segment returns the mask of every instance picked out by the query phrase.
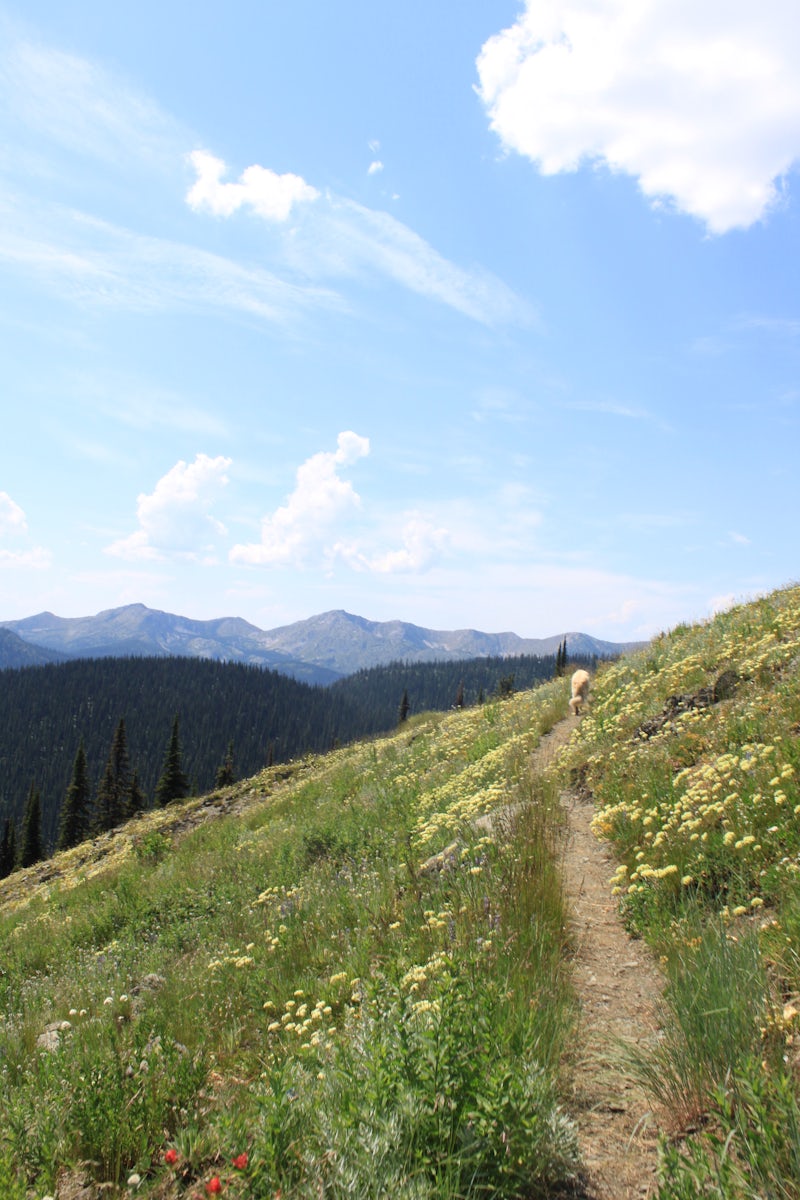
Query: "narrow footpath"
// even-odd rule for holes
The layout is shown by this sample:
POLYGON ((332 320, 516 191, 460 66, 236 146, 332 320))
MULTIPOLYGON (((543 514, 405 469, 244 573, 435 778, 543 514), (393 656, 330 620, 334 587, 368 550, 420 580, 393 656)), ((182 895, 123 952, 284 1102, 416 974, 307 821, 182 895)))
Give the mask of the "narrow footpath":
MULTIPOLYGON (((656 1194, 657 1128, 648 1098, 625 1067, 624 1046, 648 1047, 658 1035, 656 1008, 664 980, 647 945, 629 935, 622 923, 608 882, 617 865, 607 847, 596 838, 590 827, 595 810, 590 800, 577 792, 566 791, 561 798, 568 820, 563 853, 563 872, 574 943, 573 959, 574 983, 582 1012, 573 1064, 574 1093, 570 1110, 576 1119, 586 1175, 587 1196, 594 1200, 638 1200, 656 1194)), ((562 721, 545 737, 532 758, 532 770, 544 771, 576 727, 580 718, 570 716, 562 721)))

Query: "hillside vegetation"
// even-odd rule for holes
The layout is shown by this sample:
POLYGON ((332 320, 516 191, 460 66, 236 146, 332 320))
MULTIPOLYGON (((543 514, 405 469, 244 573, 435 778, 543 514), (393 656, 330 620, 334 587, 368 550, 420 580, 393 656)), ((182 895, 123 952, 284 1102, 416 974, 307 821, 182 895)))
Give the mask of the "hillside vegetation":
POLYGON ((533 784, 528 767, 530 750, 565 709, 565 684, 559 683, 452 715, 411 718, 397 734, 269 771, 209 801, 250 806, 239 816, 205 823, 177 839, 177 819, 188 829, 205 807, 199 800, 145 815, 96 847, 82 846, 0 882, 0 938, 5 949, 0 980, 0 1184, 6 1197, 53 1194, 67 1171, 156 1195, 201 1194, 204 1187, 242 1196, 547 1196, 576 1169, 575 1132, 559 1104, 564 1044, 574 1014, 563 967, 565 915, 552 851, 561 819, 555 789, 533 784), (506 803, 522 806, 512 838, 474 830, 471 820, 506 803))
POLYGON ((100 784, 119 720, 125 721, 131 765, 136 770, 147 806, 153 799, 174 717, 180 716, 182 765, 195 793, 209 791, 232 743, 236 777, 249 777, 271 762, 282 762, 394 728, 404 691, 412 713, 453 708, 460 693, 466 706, 494 693, 504 678, 519 690, 554 677, 557 656, 542 657, 484 658, 463 662, 411 664, 396 663, 359 672, 328 687, 313 686, 262 667, 187 658, 97 658, 0 672, 0 831, 7 816, 20 825, 27 796, 33 784, 41 794, 44 841, 48 853, 55 843, 59 817, 80 742, 84 742, 92 791, 100 784))
POLYGON ((800 1197, 800 787, 800 588, 793 587, 722 614, 707 624, 682 627, 655 639, 645 651, 601 670, 595 683, 591 713, 582 721, 563 766, 592 793, 597 809, 595 832, 612 843, 621 861, 612 883, 629 928, 647 938, 660 955, 667 975, 663 1038, 653 1052, 633 1063, 664 1111, 672 1133, 704 1127, 686 1142, 666 1145, 661 1196, 670 1200, 699 1196, 733 1200, 800 1197))
POLYGON ((613 845, 620 864, 609 883, 631 932, 652 944, 666 973, 662 1038, 631 1056, 629 1067, 649 1086, 663 1130, 660 1200, 798 1200, 800 1182, 800 588, 789 588, 698 625, 677 628, 630 657, 597 669, 590 707, 561 757, 545 775, 531 771, 531 755, 542 734, 567 712, 564 680, 459 712, 415 716, 392 735, 272 768, 233 788, 144 815, 118 832, 0 881, 0 1185, 12 1200, 100 1180, 142 1196, 414 1198, 582 1196, 580 1154, 567 1103, 581 1013, 570 987, 568 917, 558 867, 565 832, 561 789, 580 787, 595 798, 595 833, 613 845), (504 819, 475 826, 477 816, 500 812, 504 819))

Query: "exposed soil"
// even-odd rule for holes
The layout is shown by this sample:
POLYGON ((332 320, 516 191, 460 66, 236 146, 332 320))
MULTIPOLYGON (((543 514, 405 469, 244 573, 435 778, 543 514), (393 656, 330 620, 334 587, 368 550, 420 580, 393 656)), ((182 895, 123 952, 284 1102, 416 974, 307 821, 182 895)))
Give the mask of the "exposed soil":
MULTIPOLYGON (((664 980, 647 946, 629 935, 621 922, 609 883, 616 864, 607 847, 596 838, 589 826, 595 811, 590 799, 577 790, 561 794, 568 821, 563 856, 563 869, 574 943, 573 960, 574 980, 582 1015, 573 1063, 574 1091, 571 1108, 577 1122, 585 1170, 586 1195, 594 1200, 636 1200, 653 1195, 656 1189, 657 1145, 656 1119, 645 1094, 625 1065, 625 1046, 646 1046, 658 1037, 656 1007, 664 980)), ((560 722, 541 743, 533 758, 532 769, 543 771, 580 721, 571 716, 560 722)))

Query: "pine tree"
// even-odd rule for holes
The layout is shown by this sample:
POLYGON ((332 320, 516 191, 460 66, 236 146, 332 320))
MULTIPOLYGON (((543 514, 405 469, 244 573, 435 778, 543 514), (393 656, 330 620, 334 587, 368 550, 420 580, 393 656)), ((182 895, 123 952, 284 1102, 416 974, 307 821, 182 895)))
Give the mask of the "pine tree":
POLYGON ((464 705, 464 689, 463 680, 459 682, 455 702, 455 707, 458 709, 463 709, 464 705))
POLYGON ((408 696, 407 689, 404 689, 401 700, 398 712, 398 723, 401 724, 406 721, 410 710, 410 704, 408 696))
POLYGON ((4 823, 3 834, 0 840, 0 878, 5 878, 15 869, 16 861, 16 830, 15 825, 11 817, 7 817, 4 823))
POLYGON ((134 770, 130 785, 128 809, 131 817, 143 811, 146 807, 146 798, 142 790, 139 779, 138 771, 134 770))
POLYGON ((95 801, 95 812, 91 830, 96 833, 111 830, 121 823, 135 811, 132 796, 132 778, 124 717, 119 719, 112 742, 95 801))
POLYGON ((157 784, 155 796, 156 804, 162 807, 176 800, 186 797, 189 791, 189 781, 182 768, 182 759, 179 732, 179 719, 176 714, 173 722, 172 731, 163 762, 162 774, 157 784))
POLYGON ((215 780, 215 787, 223 787, 232 785, 235 781, 233 742, 229 741, 226 755, 224 760, 217 770, 215 780))
POLYGON ((93 818, 91 824, 91 832, 95 835, 112 829, 124 819, 120 813, 118 792, 115 781, 112 763, 110 757, 107 762, 95 797, 93 818))
POLYGON ((86 753, 82 738, 74 762, 71 780, 61 810, 56 846, 56 850, 65 850, 82 842, 89 835, 90 819, 90 802, 91 798, 86 753))
POLYGON ((42 825, 41 802, 40 793, 33 782, 30 787, 23 814, 19 847, 18 852, 18 865, 23 868, 30 866, 44 858, 44 848, 42 838, 42 825))

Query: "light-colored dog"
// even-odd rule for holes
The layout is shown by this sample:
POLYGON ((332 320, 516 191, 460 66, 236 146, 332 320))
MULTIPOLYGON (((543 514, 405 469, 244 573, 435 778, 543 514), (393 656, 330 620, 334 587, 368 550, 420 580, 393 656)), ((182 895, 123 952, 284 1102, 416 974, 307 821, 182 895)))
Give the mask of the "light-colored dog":
POLYGON ((571 698, 569 702, 569 706, 575 716, 580 713, 582 704, 587 702, 590 680, 590 674, 584 669, 578 669, 573 673, 571 681, 571 698))

